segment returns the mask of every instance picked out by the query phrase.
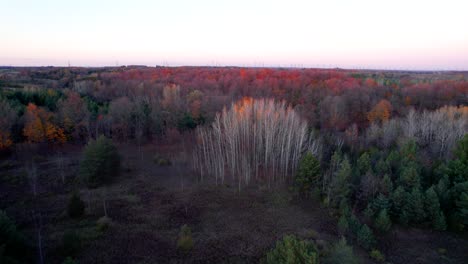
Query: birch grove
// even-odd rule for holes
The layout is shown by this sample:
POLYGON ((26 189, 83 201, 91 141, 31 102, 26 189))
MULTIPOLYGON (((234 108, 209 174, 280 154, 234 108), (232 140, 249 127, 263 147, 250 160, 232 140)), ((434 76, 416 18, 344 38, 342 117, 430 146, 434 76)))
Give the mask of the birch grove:
POLYGON ((418 112, 413 109, 410 110, 406 117, 393 119, 385 122, 381 125, 374 123, 367 129, 366 139, 368 144, 372 144, 376 143, 388 148, 399 139, 412 139, 416 141, 420 147, 428 148, 433 155, 439 158, 450 157, 450 152, 456 144, 468 131, 468 106, 462 106, 458 107, 454 106, 445 106, 434 111, 426 111, 418 112))
POLYGON ((200 173, 202 181, 205 175, 214 177, 216 184, 224 184, 228 177, 237 184, 239 189, 244 185, 247 185, 253 181, 265 181, 270 185, 275 182, 284 181, 294 174, 303 150, 313 151, 315 155, 318 150, 318 143, 308 136, 307 127, 307 122, 302 120, 296 112, 284 102, 277 102, 271 99, 259 99, 246 98, 232 105, 228 111, 225 107, 221 114, 217 114, 211 127, 197 128, 198 145, 193 155, 195 169, 200 173))

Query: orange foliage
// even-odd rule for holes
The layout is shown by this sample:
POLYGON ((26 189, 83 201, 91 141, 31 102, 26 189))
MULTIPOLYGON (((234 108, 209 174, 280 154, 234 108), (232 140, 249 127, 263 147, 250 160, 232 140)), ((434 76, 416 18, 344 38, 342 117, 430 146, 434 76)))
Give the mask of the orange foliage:
POLYGON ((28 142, 35 143, 39 143, 47 141, 50 142, 55 142, 64 143, 66 139, 63 129, 56 126, 51 122, 52 114, 46 111, 45 109, 37 107, 35 104, 29 103, 26 109, 25 118, 25 126, 23 130, 23 135, 27 138, 28 142))
POLYGON ((373 122, 377 121, 384 122, 390 119, 392 108, 390 102, 384 99, 381 99, 373 108, 367 115, 368 120, 372 123, 373 122))
POLYGON ((0 150, 9 148, 13 143, 11 139, 10 138, 10 133, 6 132, 2 132, 0 129, 0 150))

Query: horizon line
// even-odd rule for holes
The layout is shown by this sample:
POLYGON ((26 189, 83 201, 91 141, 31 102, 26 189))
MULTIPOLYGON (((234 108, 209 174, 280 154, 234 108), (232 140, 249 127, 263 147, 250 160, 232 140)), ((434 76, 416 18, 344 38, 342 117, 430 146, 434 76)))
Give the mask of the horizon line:
POLYGON ((378 68, 380 67, 343 67, 323 64, 315 66, 304 66, 303 64, 277 65, 265 65, 262 63, 258 63, 262 65, 252 64, 254 65, 231 65, 227 64, 223 65, 219 64, 209 65, 182 64, 174 65, 170 65, 169 62, 161 65, 157 64, 130 64, 108 65, 101 65, 97 66, 87 65, 18 65, 0 65, 0 68, 111 68, 134 67, 138 67, 159 68, 157 67, 170 68, 196 67, 203 68, 236 68, 279 69, 306 69, 329 70, 345 70, 368 71, 381 71, 404 72, 468 72, 468 69, 428 69, 388 67, 378 68))

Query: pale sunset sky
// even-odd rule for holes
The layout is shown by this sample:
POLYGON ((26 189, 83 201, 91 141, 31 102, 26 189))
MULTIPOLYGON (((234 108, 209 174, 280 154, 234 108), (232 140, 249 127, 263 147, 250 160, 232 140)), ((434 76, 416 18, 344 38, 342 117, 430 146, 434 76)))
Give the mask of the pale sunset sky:
POLYGON ((117 0, 0 0, 0 66, 65 66, 69 63, 74 66, 110 66, 135 64, 176 66, 180 65, 329 67, 424 70, 468 70, 468 0, 396 0, 388 1, 366 0, 284 0, 234 0, 230 1, 216 0, 133 0, 129 1, 117 0))

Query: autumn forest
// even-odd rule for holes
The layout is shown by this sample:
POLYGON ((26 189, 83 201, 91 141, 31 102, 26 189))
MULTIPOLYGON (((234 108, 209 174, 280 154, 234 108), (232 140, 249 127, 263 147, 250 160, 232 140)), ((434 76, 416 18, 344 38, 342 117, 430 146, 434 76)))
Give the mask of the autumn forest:
POLYGON ((288 68, 122 66, 90 68, 78 67, 0 67, 0 263, 320 263, 466 263, 468 242, 468 72, 400 71, 288 68))

